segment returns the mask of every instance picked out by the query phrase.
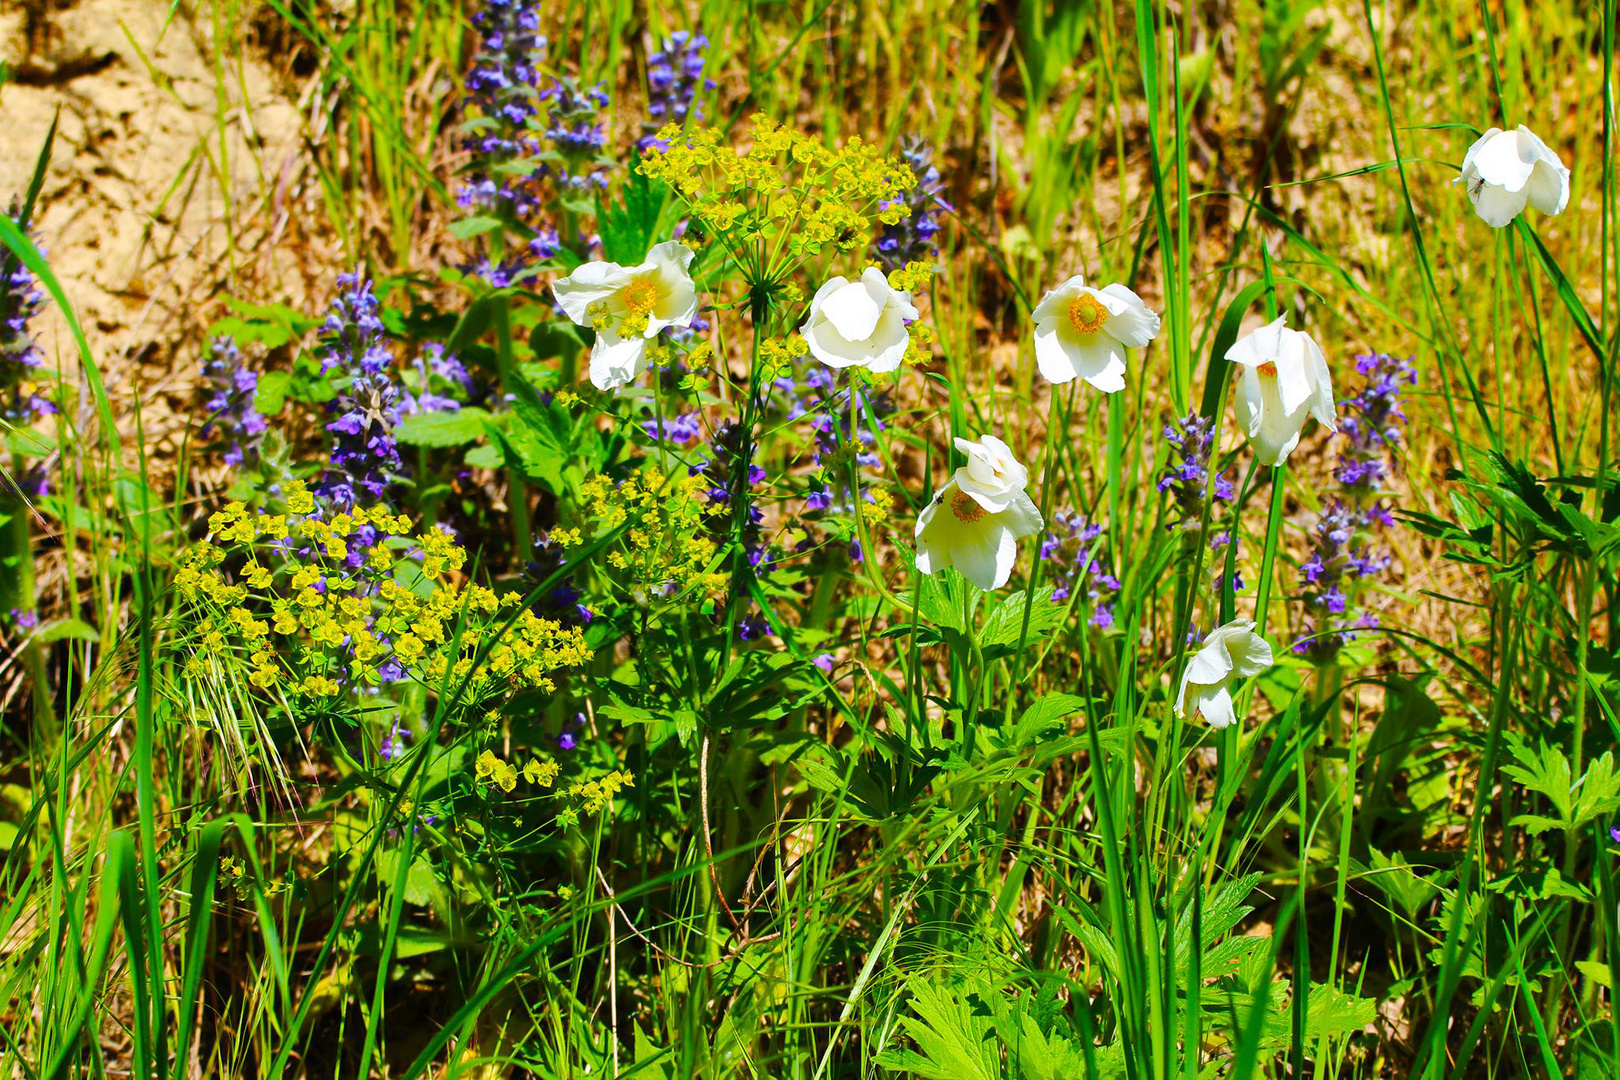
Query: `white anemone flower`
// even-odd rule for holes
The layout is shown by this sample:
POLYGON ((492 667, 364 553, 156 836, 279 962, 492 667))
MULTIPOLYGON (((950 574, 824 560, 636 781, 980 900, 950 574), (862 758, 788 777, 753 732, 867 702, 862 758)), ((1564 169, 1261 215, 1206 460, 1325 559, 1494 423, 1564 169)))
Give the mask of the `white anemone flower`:
POLYGON ((1236 721, 1230 686, 1237 680, 1259 674, 1272 665, 1273 657, 1269 643, 1253 631, 1252 620, 1237 619, 1213 630, 1188 662, 1182 675, 1174 710, 1178 716, 1185 716, 1189 691, 1192 698, 1192 708, 1214 728, 1225 728, 1236 721))
POLYGON ((813 297, 809 316, 799 330, 817 360, 833 368, 866 367, 876 374, 896 371, 909 347, 910 337, 907 322, 919 318, 908 292, 892 288, 881 270, 869 266, 855 282, 838 275, 825 282, 813 297))
POLYGON ((1492 127, 1470 147, 1464 159, 1460 174, 1452 183, 1463 183, 1480 218, 1493 228, 1502 228, 1510 224, 1528 205, 1545 214, 1556 215, 1564 210, 1568 202, 1570 173, 1553 150, 1529 129, 1521 125, 1511 132, 1492 127))
POLYGON ((1308 334, 1287 328, 1285 315, 1238 340, 1225 354, 1225 359, 1242 368, 1237 401, 1237 415, 1262 465, 1281 466, 1299 441, 1307 417, 1313 416, 1331 431, 1337 431, 1334 399, 1329 370, 1322 350, 1308 334))
POLYGON ((698 312, 698 296, 688 269, 695 253, 677 240, 654 245, 644 262, 632 268, 609 262, 587 262, 553 285, 554 295, 570 319, 578 325, 593 327, 597 336, 590 357, 590 380, 600 389, 611 390, 632 382, 651 365, 646 355, 646 342, 668 327, 689 327, 698 312))
POLYGON ((1158 335, 1161 317, 1147 308, 1141 298, 1123 284, 1111 284, 1099 290, 1086 286, 1082 276, 1077 274, 1047 293, 1033 312, 1035 353, 1039 372, 1052 383, 1065 383, 1079 376, 1100 391, 1111 393, 1124 389, 1125 348, 1143 348, 1158 335))
POLYGON ((1007 583, 1016 560, 1018 539, 1035 534, 1044 527, 1041 514, 1025 490, 1027 471, 1003 441, 987 435, 978 442, 957 438, 954 446, 968 458, 920 515, 915 529, 917 570, 933 575, 953 565, 981 590, 994 590, 1007 583))

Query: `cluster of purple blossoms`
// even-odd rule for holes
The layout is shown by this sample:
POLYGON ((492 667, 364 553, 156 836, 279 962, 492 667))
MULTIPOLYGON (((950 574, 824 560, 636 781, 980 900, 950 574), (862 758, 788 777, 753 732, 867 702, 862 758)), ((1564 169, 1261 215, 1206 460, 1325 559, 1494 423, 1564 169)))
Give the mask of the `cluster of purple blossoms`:
POLYGON ((202 389, 206 414, 200 433, 203 439, 212 439, 217 435, 225 448, 223 459, 229 465, 240 466, 256 459, 267 424, 266 418, 255 407, 259 375, 248 367, 238 346, 232 338, 224 336, 213 340, 202 362, 202 389))
POLYGON ((660 419, 656 418, 643 422, 643 427, 650 439, 680 446, 687 446, 697 441, 702 436, 702 414, 696 410, 660 419))
POLYGON ((386 762, 392 761, 400 756, 408 749, 406 744, 412 735, 411 731, 403 727, 397 719, 388 733, 380 741, 379 750, 382 760, 386 762))
MULTIPOLYGON (((704 477, 708 484, 706 493, 711 509, 711 529, 721 540, 730 539, 736 526, 732 498, 744 482, 750 491, 767 480, 766 471, 757 462, 749 461, 746 478, 737 476, 743 431, 741 424, 729 421, 716 430, 710 441, 709 452, 704 461, 691 467, 691 475, 704 477)), ((771 566, 761 539, 763 514, 754 500, 748 499, 747 517, 741 528, 741 537, 750 565, 760 573, 767 573, 771 566)))
MULTIPOLYGON (((530 608, 537 616, 552 619, 567 627, 583 626, 592 622, 595 616, 592 610, 581 602, 582 594, 571 574, 563 576, 545 595, 537 597, 530 608)), ((568 558, 567 548, 543 535, 532 543, 531 558, 524 568, 524 582, 529 589, 537 588, 567 566, 568 558)))
POLYGON ((937 168, 933 163, 933 151, 921 138, 909 136, 902 141, 901 155, 917 179, 917 185, 903 197, 883 204, 884 209, 901 203, 909 208, 909 215, 893 225, 886 225, 877 245, 878 255, 889 268, 898 269, 913 261, 931 261, 938 253, 936 235, 941 227, 937 214, 940 209, 954 213, 954 209, 939 193, 945 188, 937 168))
MULTIPOLYGON (((812 476, 804 507, 809 521, 831 521, 853 517, 858 510, 848 471, 851 463, 858 468, 877 469, 883 464, 876 448, 878 433, 885 428, 885 419, 895 411, 889 393, 853 383, 840 385, 836 370, 804 358, 797 375, 787 374, 775 379, 772 399, 784 405, 784 421, 806 420, 814 441, 813 459, 820 472, 812 476)), ((848 553, 852 562, 862 562, 864 555, 858 537, 849 538, 848 553)), ((862 492, 862 501, 871 502, 871 494, 862 492)), ((807 538, 802 546, 811 547, 815 542, 807 538)))
POLYGON ((486 0, 472 20, 482 40, 466 80, 468 103, 477 114, 465 123, 469 131, 466 146, 478 160, 475 172, 458 193, 458 200, 464 208, 493 214, 505 210, 515 219, 525 218, 535 209, 533 185, 522 170, 507 170, 501 166, 536 155, 541 147, 533 131, 540 112, 540 65, 548 42, 539 32, 539 5, 533 0, 486 0))
POLYGON ((410 369, 415 387, 401 396, 398 412, 402 417, 417 412, 459 411, 464 399, 473 400, 477 395, 477 384, 457 355, 449 352, 441 343, 427 343, 410 369), (459 393, 461 397, 449 396, 459 393))
POLYGON ((655 136, 658 130, 671 123, 684 125, 688 120, 701 120, 703 104, 696 99, 699 89, 712 90, 716 84, 703 76, 705 64, 703 53, 709 41, 702 33, 694 35, 681 31, 666 37, 661 49, 648 57, 648 79, 649 87, 648 120, 643 123, 644 134, 636 143, 640 150, 669 148, 655 136))
POLYGON ((1346 413, 1339 420, 1339 431, 1347 445, 1339 454, 1335 477, 1347 490, 1370 495, 1381 490, 1388 471, 1388 457, 1401 442, 1401 427, 1407 420, 1401 403, 1402 387, 1417 384, 1416 372, 1410 359, 1401 359, 1384 353, 1356 355, 1357 369, 1365 381, 1361 392, 1341 403, 1346 413))
POLYGON ((549 104, 549 122, 544 135, 563 162, 551 170, 564 188, 579 191, 605 188, 607 184, 607 163, 601 159, 607 140, 600 114, 611 100, 602 83, 588 89, 581 89, 572 80, 553 77, 539 96, 549 104))
MULTIPOLYGON (((1160 492, 1170 491, 1180 517, 1169 526, 1186 532, 1203 529, 1206 506, 1211 495, 1218 501, 1230 501, 1235 495, 1234 487, 1226 476, 1217 474, 1210 483, 1210 460, 1214 439, 1214 421, 1193 412, 1180 420, 1166 425, 1163 434, 1172 447, 1171 457, 1157 486, 1160 492)), ((1218 534, 1211 545, 1217 549, 1226 546, 1218 534)))
MULTIPOLYGON (((44 306, 45 294, 37 285, 33 275, 12 252, 6 251, 0 259, 0 396, 0 416, 10 425, 24 426, 57 411, 55 404, 36 386, 35 375, 44 364, 44 355, 33 339, 29 324, 44 306)), ((14 206, 9 215, 14 223, 20 224, 19 211, 14 206)))
POLYGON ((1060 510, 1054 513, 1050 528, 1043 534, 1038 557, 1048 563, 1054 584, 1052 603, 1067 603, 1078 589, 1083 588, 1092 605, 1092 613, 1088 620, 1089 624, 1100 629, 1108 629, 1114 625, 1114 606, 1121 584, 1109 569, 1102 537, 1105 531, 1101 525, 1091 523, 1084 515, 1060 510))
POLYGON ((1381 353, 1357 356, 1357 369, 1364 379, 1362 390, 1342 403, 1347 414, 1340 420, 1340 436, 1346 445, 1339 455, 1334 475, 1342 490, 1328 499, 1311 533, 1311 554, 1301 567, 1305 633, 1291 647, 1294 653, 1321 664, 1330 661, 1363 630, 1378 626, 1377 614, 1359 608, 1355 599, 1361 583, 1380 576, 1392 564, 1391 556, 1373 546, 1378 532, 1394 523, 1389 506, 1380 498, 1406 418, 1401 406, 1402 386, 1416 384, 1416 374, 1411 362, 1381 353))
MULTIPOLYGON (((746 476, 740 474, 743 427, 735 422, 727 422, 717 429, 711 438, 706 460, 691 467, 691 475, 704 477, 708 484, 706 495, 711 507, 707 517, 709 531, 721 544, 738 539, 751 569, 758 575, 768 575, 775 567, 763 537, 763 514, 754 498, 747 499, 746 515, 738 528, 734 499, 744 490, 753 491, 767 480, 766 470, 755 461, 748 462, 746 476)), ((750 610, 737 623, 737 634, 741 641, 757 640, 774 634, 767 611, 750 610)), ((741 582, 733 582, 733 589, 741 588, 741 582)))
POLYGON ((320 345, 322 372, 342 371, 347 381, 340 380, 339 395, 327 408, 339 416, 325 427, 334 434, 330 463, 316 487, 316 493, 338 508, 350 508, 362 499, 383 499, 391 481, 404 468, 393 433, 400 419, 401 391, 390 370, 393 360, 370 281, 354 273, 339 276, 340 293, 333 303, 322 330, 320 345))

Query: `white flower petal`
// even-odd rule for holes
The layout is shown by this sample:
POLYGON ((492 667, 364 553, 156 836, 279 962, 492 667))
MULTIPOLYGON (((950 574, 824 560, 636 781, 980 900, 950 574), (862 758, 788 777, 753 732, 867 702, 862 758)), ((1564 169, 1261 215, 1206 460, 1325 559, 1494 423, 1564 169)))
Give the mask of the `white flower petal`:
POLYGON ((1228 686, 1225 683, 1211 687, 1201 688, 1197 696, 1196 709, 1214 729, 1223 729, 1235 723, 1236 717, 1233 703, 1228 686))
POLYGON ((608 330, 599 334, 590 354, 590 376, 593 384, 600 389, 612 390, 632 382, 650 366, 646 358, 646 340, 640 337, 622 338, 608 330))
POLYGON ((1055 384, 1067 383, 1080 375, 1080 365, 1076 343, 1070 338, 1065 338, 1056 323, 1047 328, 1038 323, 1034 338, 1037 367, 1042 377, 1055 384))
POLYGON ((1511 132, 1501 132, 1476 144, 1476 151, 1472 155, 1472 167, 1487 186, 1499 186, 1510 192, 1519 192, 1528 181, 1538 155, 1535 143, 1540 142, 1524 128, 1511 132))
POLYGON ((1115 393, 1125 388, 1124 376, 1126 363, 1122 345, 1104 333, 1098 335, 1094 344, 1082 347, 1082 356, 1095 367, 1093 373, 1081 375, 1093 388, 1105 393, 1115 393), (1102 359, 1100 364, 1094 363, 1099 355, 1102 359))
POLYGON ((1068 305, 1084 288, 1083 276, 1077 274, 1047 292, 1031 314, 1032 320, 1038 323, 1050 319, 1059 319, 1066 318, 1068 305))
POLYGON ((852 342, 867 339, 875 329, 884 309, 882 303, 872 295, 864 282, 854 282, 841 287, 821 302, 821 313, 843 338, 852 342))
POLYGON ((1247 366, 1255 366, 1276 361, 1283 349, 1282 338, 1286 323, 1286 314, 1272 322, 1255 330, 1241 338, 1228 349, 1225 358, 1232 363, 1247 366))
POLYGON ((1524 209, 1528 200, 1528 191, 1523 189, 1513 192, 1488 183, 1483 185, 1475 184, 1469 188, 1470 197, 1479 217, 1493 228, 1503 228, 1510 224, 1524 209))
POLYGON ((1306 346, 1306 359, 1312 370, 1315 386, 1310 405, 1310 414, 1331 431, 1337 432, 1336 408, 1332 387, 1330 370, 1323 352, 1314 340, 1307 335, 1302 335, 1306 346))
POLYGON ((1194 685, 1211 685, 1226 679, 1232 672, 1232 661, 1219 630, 1215 630, 1188 662, 1184 679, 1194 685))
POLYGON ((1110 317, 1104 331, 1127 347, 1144 348, 1156 337, 1161 325, 1160 316, 1150 310, 1138 295, 1122 284, 1113 283, 1100 290, 1099 295, 1110 301, 1123 301, 1123 306, 1116 308, 1113 302, 1109 302, 1110 317))
POLYGON ((1233 662, 1233 673, 1235 677, 1248 677, 1257 675, 1271 667, 1274 661, 1271 646, 1260 636, 1251 632, 1246 632, 1229 640, 1227 648, 1233 662))
POLYGON ((870 356, 865 342, 852 342, 840 334, 831 322, 818 315, 813 315, 811 321, 801 327, 800 332, 805 339, 812 355, 821 362, 831 367, 840 368, 862 365, 868 362, 870 356))
POLYGON ((1491 127, 1472 144, 1466 153, 1460 171, 1461 175, 1459 179, 1467 178, 1472 174, 1478 175, 1475 167, 1476 159, 1481 149, 1490 142, 1492 138, 1501 133, 1501 128, 1491 127))
POLYGON ((616 263, 602 262, 582 263, 572 274, 555 282, 552 289, 559 304, 574 323, 583 326, 592 325, 586 309, 592 304, 607 299, 631 279, 633 273, 616 263))
POLYGON ((1570 173, 1554 155, 1550 161, 1543 159, 1537 162, 1525 190, 1529 205, 1545 215, 1558 215, 1564 210, 1568 202, 1570 173))
POLYGON ((885 310, 868 343, 877 351, 872 356, 868 366, 872 372, 882 374, 894 371, 900 367, 909 346, 910 338, 909 329, 901 319, 898 309, 891 306, 885 310))
POLYGON ((1290 331, 1285 351, 1285 358, 1277 360, 1275 377, 1281 402, 1285 411, 1291 414, 1303 408, 1312 397, 1313 387, 1307 368, 1306 350, 1297 333, 1290 331))

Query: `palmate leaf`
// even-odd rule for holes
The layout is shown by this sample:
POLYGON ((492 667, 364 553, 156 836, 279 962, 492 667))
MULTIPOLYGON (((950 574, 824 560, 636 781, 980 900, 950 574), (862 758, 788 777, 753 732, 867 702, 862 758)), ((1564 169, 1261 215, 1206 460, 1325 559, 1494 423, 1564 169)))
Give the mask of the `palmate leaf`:
POLYGON ((1544 796, 1557 812, 1556 816, 1528 812, 1517 816, 1510 822, 1534 835, 1549 831, 1576 829, 1601 816, 1611 814, 1620 807, 1620 776, 1616 772, 1612 754, 1606 753, 1591 763, 1579 779, 1573 779, 1570 762, 1561 749, 1544 744, 1532 748, 1520 735, 1510 734, 1507 741, 1509 750, 1517 763, 1502 766, 1503 773, 1530 791, 1544 796))
POLYGON ((908 984, 911 1014, 901 1019, 901 1026, 917 1049, 887 1049, 877 1057, 877 1064, 890 1071, 909 1072, 926 1080, 1002 1080, 1000 1045, 993 1032, 995 1021, 992 1013, 977 993, 953 989, 935 982, 938 976, 913 978, 908 984))
POLYGON ((660 228, 661 219, 667 214, 670 203, 668 187, 661 182, 653 181, 632 166, 616 200, 600 199, 596 209, 604 259, 629 266, 641 263, 656 240, 667 237, 667 230, 660 228))
POLYGON ((932 1080, 1068 1080, 1086 1075, 1083 1050, 1055 998, 1005 993, 984 979, 971 979, 959 984, 947 983, 942 973, 914 977, 908 984, 911 1012, 900 1024, 917 1049, 892 1048, 878 1055, 877 1064, 890 1071, 901 1071, 932 1080))
POLYGON ((1011 648, 1017 646, 1022 637, 1027 644, 1038 643, 1054 628, 1062 623, 1065 615, 1065 605, 1051 603, 1052 587, 1039 588, 1029 599, 1029 618, 1026 638, 1024 628, 1026 604, 1026 594, 1022 592, 1013 593, 994 607, 985 618, 979 633, 980 644, 988 651, 1004 647, 1011 648))

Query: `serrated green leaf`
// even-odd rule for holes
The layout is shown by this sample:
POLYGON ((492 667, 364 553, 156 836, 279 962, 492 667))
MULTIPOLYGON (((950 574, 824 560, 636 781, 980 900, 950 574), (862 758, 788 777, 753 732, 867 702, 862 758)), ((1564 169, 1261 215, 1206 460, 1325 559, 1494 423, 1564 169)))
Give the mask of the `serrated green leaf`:
POLYGON ((448 230, 456 239, 466 241, 502 228, 504 223, 498 218, 483 216, 473 216, 455 221, 450 224, 448 230))
POLYGON ((438 411, 418 411, 407 416, 395 429, 395 438, 399 443, 429 447, 447 447, 467 444, 485 436, 489 414, 481 408, 468 406, 456 410, 438 411))
POLYGON ((279 414, 284 407, 292 382, 291 372, 277 370, 260 375, 254 394, 253 403, 254 410, 262 415, 271 416, 279 414))

